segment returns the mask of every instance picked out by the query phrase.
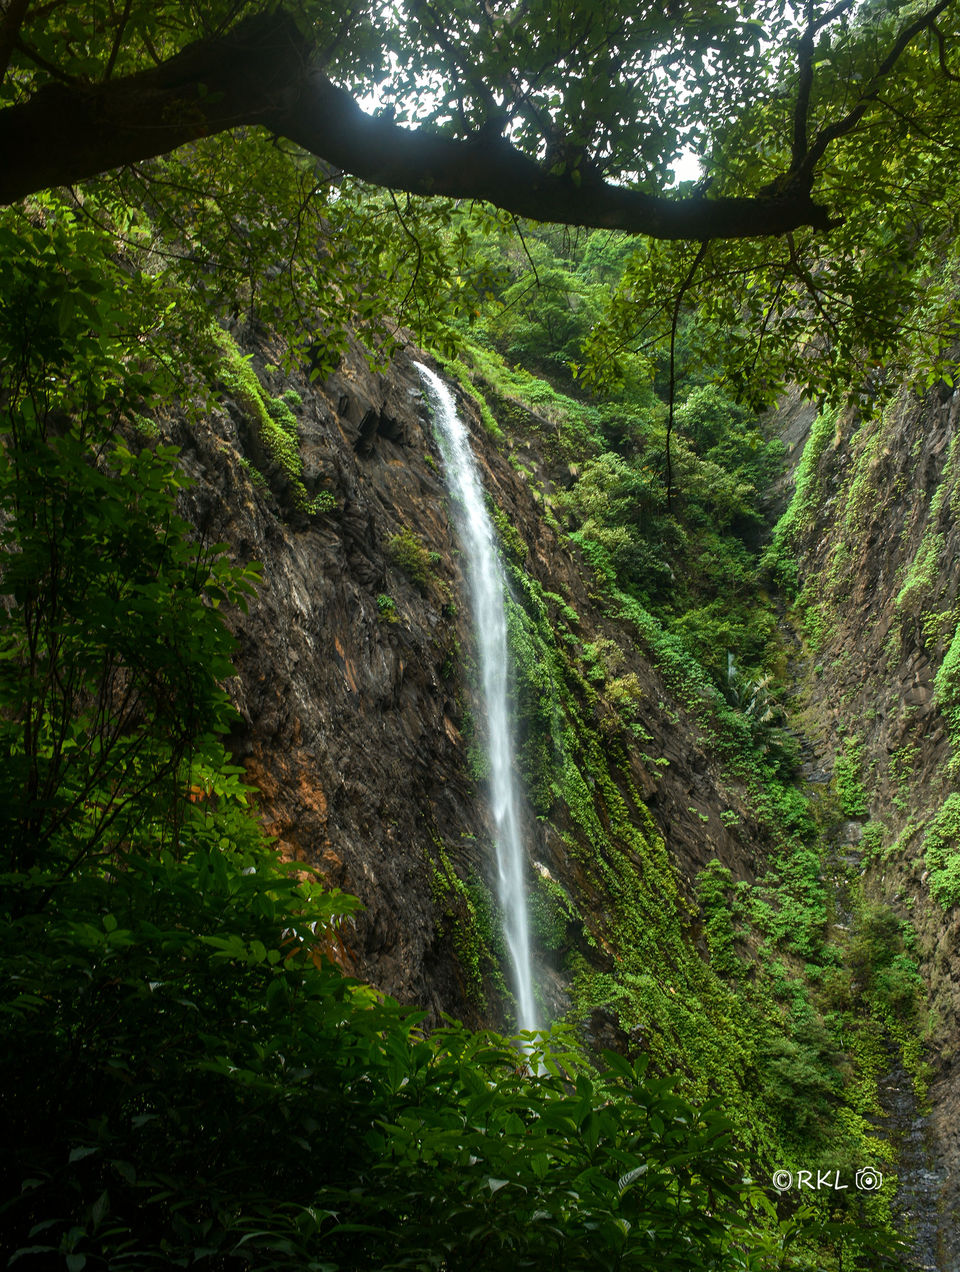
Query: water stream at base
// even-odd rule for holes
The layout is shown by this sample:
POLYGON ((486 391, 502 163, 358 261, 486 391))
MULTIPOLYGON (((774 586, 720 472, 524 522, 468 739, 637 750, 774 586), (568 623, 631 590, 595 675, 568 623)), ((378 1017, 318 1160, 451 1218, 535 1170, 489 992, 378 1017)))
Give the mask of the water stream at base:
POLYGON ((508 705, 508 645, 504 596, 505 584, 494 529, 485 505, 478 467, 469 443, 468 430, 459 417, 451 391, 432 370, 416 362, 433 409, 435 427, 453 505, 453 515, 465 557, 487 721, 487 754, 491 805, 495 825, 499 891, 505 938, 513 963, 518 1028, 529 1031, 538 1027, 534 997, 524 876, 525 855, 521 836, 514 766, 513 736, 508 705))

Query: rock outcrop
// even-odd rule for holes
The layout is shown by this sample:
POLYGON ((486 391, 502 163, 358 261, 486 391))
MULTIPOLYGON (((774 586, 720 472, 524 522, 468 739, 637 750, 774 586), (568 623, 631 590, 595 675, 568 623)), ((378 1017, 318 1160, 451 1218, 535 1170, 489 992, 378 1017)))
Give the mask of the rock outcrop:
MULTIPOLYGON (((243 404, 224 392, 221 407, 201 424, 178 423, 175 438, 195 484, 186 497, 186 511, 205 536, 228 543, 236 558, 263 564, 263 585, 249 614, 230 617, 238 642, 233 693, 242 718, 231 743, 259 792, 263 820, 284 856, 316 865, 328 883, 360 897, 365 910, 343 929, 335 955, 345 968, 436 1018, 445 1011, 472 1023, 508 1024, 502 978, 478 966, 476 927, 490 926, 491 832, 474 743, 477 710, 471 680, 471 634, 459 556, 425 403, 410 355, 401 352, 385 371, 371 371, 362 350, 354 346, 331 377, 319 386, 272 370, 280 352, 260 343, 251 360, 263 383, 295 403, 306 493, 331 495, 331 510, 311 517, 292 505, 282 476, 265 464, 243 404)), ((522 438, 491 437, 470 397, 460 394, 490 496, 519 540, 525 571, 575 619, 577 641, 590 646, 602 638, 616 648, 636 703, 635 731, 646 743, 626 747, 617 785, 664 837, 685 890, 696 870, 717 855, 739 879, 753 876, 756 828, 742 799, 698 741, 698 729, 636 647, 636 634, 605 614, 589 593, 588 572, 543 516, 551 475, 541 467, 535 482, 510 461, 522 452, 529 470, 537 467, 522 438), (734 809, 741 828, 731 831, 718 814, 734 809)), ((583 923, 569 923, 562 943, 602 966, 610 962, 605 903, 566 846, 574 830, 565 807, 526 814, 531 882, 546 878, 574 898, 583 923)), ((565 978, 557 951, 541 954, 538 975, 548 1015, 565 1008, 565 978)), ((615 730, 617 716, 600 687, 584 689, 582 706, 598 724, 615 730)))

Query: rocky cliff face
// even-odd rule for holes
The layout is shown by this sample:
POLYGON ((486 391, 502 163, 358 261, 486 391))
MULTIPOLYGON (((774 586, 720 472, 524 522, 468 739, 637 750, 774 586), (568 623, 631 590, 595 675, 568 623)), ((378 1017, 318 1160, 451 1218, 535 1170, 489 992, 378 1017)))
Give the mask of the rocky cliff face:
MULTIPOLYGON (((218 408, 200 423, 170 425, 194 483, 185 509, 202 532, 263 567, 264 585, 249 614, 230 616, 238 640, 237 675, 231 688, 242 717, 231 744, 259 791, 263 820, 284 855, 317 866, 328 884, 358 895, 365 908, 329 948, 344 968, 436 1018, 446 1011, 472 1024, 511 1025, 510 970, 499 932, 490 822, 483 779, 482 731, 464 579, 440 464, 411 347, 378 372, 354 346, 331 377, 319 385, 277 371, 281 350, 246 337, 262 394, 294 411, 302 472, 294 481, 264 437, 264 420, 235 376, 224 376, 218 408)), ((685 1029, 721 1039, 731 1030, 727 1001, 682 961, 703 940, 686 907, 695 873, 714 858, 748 881, 762 868, 766 845, 743 789, 720 769, 695 719, 644 653, 643 634, 592 592, 589 573, 551 514, 551 496, 570 476, 536 418, 507 404, 494 433, 469 392, 458 391, 513 579, 512 619, 530 899, 544 1018, 556 1018, 570 1006, 598 1045, 648 1048, 657 1029, 671 1038, 662 1054, 683 1056, 685 1029), (614 1002, 642 1001, 630 1023, 614 1002)), ((960 1170, 954 1052, 960 1013, 957 908, 945 912, 931 896, 923 845, 925 830, 955 786, 948 715, 936 687, 957 628, 956 398, 935 391, 921 406, 904 398, 875 421, 824 419, 797 402, 784 422, 800 488, 787 516, 807 629, 800 716, 810 780, 842 786, 844 845, 867 870, 865 889, 915 924, 930 992, 936 1076, 933 1089, 931 1205, 955 1207, 960 1170)), ((947 1219, 941 1223, 942 1269, 957 1265, 947 1219)), ((770 498, 785 505, 790 483, 770 498)))
POLYGON ((948 801, 957 788, 958 737, 950 665, 957 651, 960 480, 957 440, 960 395, 942 385, 921 399, 905 392, 873 419, 852 412, 814 422, 800 470, 791 532, 798 551, 801 612, 805 617, 810 673, 804 686, 802 722, 825 776, 832 772, 850 817, 845 836, 863 863, 865 895, 884 900, 917 930, 922 973, 928 987, 931 1031, 929 1054, 936 1070, 930 1093, 932 1113, 923 1131, 929 1139, 927 1207, 940 1212, 940 1268, 960 1268, 960 1243, 954 1222, 960 1207, 960 967, 958 905, 931 894, 941 880, 928 853, 936 827, 946 852, 958 852, 958 825, 948 801))
MULTIPOLYGON (((509 976, 496 923, 490 828, 478 750, 482 711, 476 697, 464 580, 424 398, 410 354, 400 354, 385 372, 372 372, 358 347, 348 352, 336 373, 318 387, 272 369, 280 351, 253 343, 252 365, 265 389, 294 403, 307 496, 329 492, 329 510, 312 516, 298 509, 283 473, 264 450, 248 400, 223 388, 220 408, 201 424, 175 426, 186 469, 196 478, 186 510, 203 533, 228 543, 238 558, 262 562, 264 582, 251 613, 231 618, 239 642, 234 695, 243 719, 231 743, 260 792, 263 819, 285 856, 317 865, 328 883, 358 896, 366 907, 333 952, 344 967, 407 1002, 477 1023, 509 1024, 509 976)), ((614 758, 611 788, 588 790, 578 815, 548 790, 526 814, 531 893, 540 891, 553 939, 540 950, 538 976, 547 1017, 567 1006, 565 956, 572 950, 597 967, 612 966, 610 915, 581 826, 586 818, 610 827, 612 803, 653 842, 664 837, 681 893, 698 868, 717 855, 741 878, 752 876, 756 828, 740 796, 697 741, 699 731, 636 647, 636 634, 602 613, 589 594, 586 571, 544 517, 552 477, 519 436, 495 438, 484 428, 473 400, 461 393, 462 407, 514 560, 544 602, 546 619, 577 650, 601 648, 617 677, 580 677, 561 711, 584 713, 614 758), (631 730, 626 737, 608 685, 631 699, 631 730), (734 810, 738 831, 720 821, 720 810, 734 810)))

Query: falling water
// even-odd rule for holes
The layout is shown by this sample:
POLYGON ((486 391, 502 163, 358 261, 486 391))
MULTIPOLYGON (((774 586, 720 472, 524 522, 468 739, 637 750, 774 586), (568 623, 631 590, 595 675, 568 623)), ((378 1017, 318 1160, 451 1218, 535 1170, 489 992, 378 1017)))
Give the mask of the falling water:
POLYGON ((470 445, 467 429, 459 417, 451 391, 433 371, 418 362, 417 368, 427 387, 434 410, 434 421, 453 503, 458 532, 466 559, 487 719, 487 743, 491 802, 495 825, 500 902, 503 911, 505 936, 513 962, 519 1028, 527 1030, 538 1028, 533 996, 528 923, 524 882, 524 854, 519 823, 512 736, 508 707, 508 652, 504 591, 505 583, 491 520, 487 513, 477 467, 470 445))

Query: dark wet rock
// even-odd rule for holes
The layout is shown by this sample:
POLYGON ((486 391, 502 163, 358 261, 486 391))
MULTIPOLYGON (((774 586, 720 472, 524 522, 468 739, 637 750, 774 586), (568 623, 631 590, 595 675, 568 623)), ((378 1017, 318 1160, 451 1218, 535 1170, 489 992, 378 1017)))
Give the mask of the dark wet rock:
MULTIPOLYGON (((460 556, 447 516, 447 499, 418 376, 407 353, 399 353, 385 373, 371 371, 363 351, 353 346, 326 383, 291 375, 281 389, 296 389, 307 492, 329 491, 335 507, 319 516, 295 515, 255 480, 249 466, 259 463, 240 409, 222 409, 201 423, 176 427, 185 467, 197 482, 184 498, 184 510, 212 539, 229 543, 237 559, 262 563, 264 584, 248 615, 234 614, 238 673, 229 686, 243 718, 230 743, 261 794, 262 817, 283 856, 317 866, 327 883, 359 896, 365 909, 344 928, 336 956, 344 967, 404 1001, 475 1023, 504 1024, 503 1002, 494 983, 485 984, 485 1006, 463 963, 458 927, 466 918, 461 902, 437 891, 441 853, 460 877, 493 880, 491 831, 483 789, 471 770, 468 727, 474 709, 468 675, 472 643, 460 556), (413 533, 430 556, 427 582, 409 577, 390 546, 402 533, 413 533)), ((739 878, 751 878, 757 854, 756 832, 741 794, 722 783, 718 766, 697 740, 699 731, 636 647, 635 633, 603 614, 589 592, 589 575, 567 539, 559 539, 542 518, 555 464, 540 460, 523 438, 524 455, 544 490, 535 492, 509 462, 510 442, 494 443, 469 399, 461 401, 489 491, 526 546, 526 567, 548 592, 564 597, 576 613, 577 635, 585 644, 605 637, 624 652, 623 674, 635 674, 642 704, 637 724, 651 740, 629 747, 618 783, 647 801, 689 887, 696 871, 716 856, 739 878), (732 831, 719 819, 723 808, 737 813, 740 825, 732 831)), ((590 893, 562 838, 572 828, 562 807, 543 820, 527 813, 526 836, 531 862, 536 859, 571 893, 588 922, 603 931, 605 898, 590 893)), ((564 976, 553 955, 541 954, 536 976, 550 1014, 566 1009, 564 976)), ((583 705, 606 727, 617 728, 615 714, 599 689, 583 705)), ((583 944, 583 956, 604 966, 608 957, 602 941, 583 944)), ((281 362, 279 349, 256 348, 254 361, 281 362)))
POLYGON ((902 1232, 910 1241, 910 1269, 919 1272, 956 1272, 957 1264, 950 1251, 947 1228, 951 1217, 943 1214, 942 1208, 945 1198, 945 1169, 937 1163, 935 1142, 930 1117, 919 1115, 917 1100, 910 1077, 891 1049, 891 1068, 878 1084, 884 1110, 883 1131, 896 1146, 898 1190, 892 1208, 902 1232))
MULTIPOLYGON (((940 1181, 927 1209, 938 1226, 937 1269, 960 1270, 960 1067, 953 1063, 960 1033, 960 914, 946 911, 930 896, 923 854, 923 826, 957 785, 950 768, 950 738, 932 687, 953 627, 931 625, 931 616, 948 614, 960 602, 960 523, 954 514, 960 494, 957 466, 947 463, 960 419, 960 395, 933 391, 924 398, 906 392, 873 421, 863 421, 853 410, 842 417, 813 474, 814 515, 800 532, 798 559, 801 577, 830 608, 819 630, 815 673, 807 676, 802 705, 805 724, 823 761, 803 755, 805 781, 824 784, 845 736, 859 738, 861 775, 870 800, 865 822, 882 823, 885 847, 902 837, 898 851, 865 865, 863 884, 867 899, 885 902, 916 928, 918 953, 934 1029, 929 1056, 935 1067, 925 1133, 932 1168, 940 1181), (911 570, 925 541, 929 553, 932 535, 937 536, 923 569, 911 570), (941 511, 934 525, 930 504, 938 497, 941 511)), ((791 403, 786 423, 796 431, 796 402, 791 403)))

